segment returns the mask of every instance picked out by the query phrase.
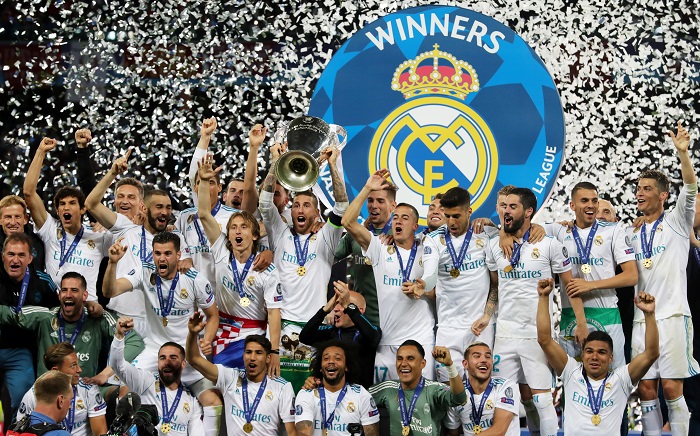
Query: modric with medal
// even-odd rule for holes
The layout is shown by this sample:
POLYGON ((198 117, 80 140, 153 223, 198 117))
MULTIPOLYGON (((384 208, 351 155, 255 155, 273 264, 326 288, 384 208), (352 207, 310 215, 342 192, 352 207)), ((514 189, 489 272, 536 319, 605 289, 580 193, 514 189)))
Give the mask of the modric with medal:
POLYGON ((261 335, 247 335, 244 340, 243 368, 229 368, 219 364, 213 364, 202 356, 198 344, 198 336, 204 327, 201 314, 197 312, 191 317, 188 326, 189 333, 187 339, 187 361, 219 389, 224 398, 224 413, 226 422, 227 434, 239 436, 250 435, 264 436, 278 434, 278 428, 282 422, 288 434, 295 435, 294 396, 292 385, 282 378, 268 375, 272 349, 270 341, 261 335))
POLYGON ((626 409, 629 396, 636 385, 659 357, 659 336, 655 316, 655 298, 641 290, 635 298, 636 307, 644 314, 645 334, 645 349, 627 365, 612 369, 613 357, 615 351, 612 339, 607 333, 600 331, 591 332, 582 345, 581 364, 567 354, 561 346, 552 339, 549 297, 555 284, 552 278, 540 280, 536 286, 539 297, 537 312, 537 327, 538 341, 549 363, 563 382, 566 407, 564 411, 564 433, 580 435, 605 435, 619 433, 623 413, 626 409))

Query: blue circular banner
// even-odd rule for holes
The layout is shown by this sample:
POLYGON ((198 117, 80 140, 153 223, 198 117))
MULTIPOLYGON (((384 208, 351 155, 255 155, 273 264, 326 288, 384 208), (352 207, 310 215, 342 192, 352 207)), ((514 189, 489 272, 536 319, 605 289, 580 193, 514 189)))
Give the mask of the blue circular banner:
MULTIPOLYGON (((382 168, 390 169, 392 182, 398 186, 397 201, 413 204, 420 213, 420 224, 425 226, 428 206, 435 195, 456 186, 467 188, 472 198, 471 204, 476 216, 495 217, 497 190, 508 184, 533 189, 541 206, 552 189, 562 164, 565 132, 563 110, 553 79, 540 58, 526 42, 508 27, 489 17, 467 9, 445 6, 425 6, 403 10, 386 16, 366 26, 349 39, 335 54, 319 79, 309 109, 309 114, 346 128, 348 135, 343 155, 343 169, 350 199, 360 190, 371 173, 382 168)), ((330 177, 326 168, 318 179, 326 201, 332 197, 330 177)))

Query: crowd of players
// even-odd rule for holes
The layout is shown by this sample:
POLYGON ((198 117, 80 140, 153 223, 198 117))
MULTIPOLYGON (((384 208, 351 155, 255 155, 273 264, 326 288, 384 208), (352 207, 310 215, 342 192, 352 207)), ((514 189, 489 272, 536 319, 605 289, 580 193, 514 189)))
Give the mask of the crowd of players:
POLYGON ((469 191, 457 186, 435 197, 428 208, 426 230, 418 232, 419 212, 414 205, 396 202, 397 192, 386 169, 375 172, 350 204, 334 146, 322 151, 332 179, 335 203, 323 221, 318 198, 310 191, 290 193, 276 181, 274 168, 287 144, 274 144, 270 149, 270 172, 257 190, 257 162, 267 131, 261 124, 252 127, 244 179, 222 184, 209 146, 217 120, 205 119, 188 173, 195 208, 174 212, 168 191, 146 187, 128 174, 131 150, 116 160, 98 182, 90 160, 90 130, 75 131, 79 187, 61 186, 53 200, 55 215, 49 214, 37 187, 46 155, 58 145, 55 139, 43 138, 27 172, 22 197, 11 195, 0 200, 3 268, 0 272, 0 362, 11 403, 11 413, 25 427, 45 423, 63 425, 46 434, 100 435, 108 432, 108 410, 129 390, 159 409, 159 435, 275 434, 324 435, 358 434, 427 435, 449 434, 518 435, 521 403, 532 434, 555 435, 559 424, 552 397, 553 373, 564 383, 564 432, 571 435, 619 433, 629 397, 637 382, 645 435, 660 435, 664 422, 658 397, 660 379, 673 435, 688 434, 690 414, 683 396, 683 380, 700 372, 692 353, 693 332, 687 295, 686 266, 692 247, 699 246, 694 229, 697 183, 688 150, 691 136, 681 124, 670 135, 680 161, 683 183, 674 208, 664 211, 670 191, 668 177, 656 170, 643 171, 636 185, 636 201, 641 217, 630 227, 615 221, 613 208, 590 182, 578 182, 571 191, 572 222, 533 224, 538 201, 531 190, 507 185, 498 192, 498 224, 483 218, 472 219, 469 191), (624 358, 625 339, 615 288, 637 286, 629 363, 624 358), (558 278, 561 310, 558 338, 552 334, 554 278, 558 278), (333 265, 351 256, 350 283, 331 279, 333 265), (115 181, 112 210, 102 202, 115 181), (359 221, 363 206, 369 215, 359 221))

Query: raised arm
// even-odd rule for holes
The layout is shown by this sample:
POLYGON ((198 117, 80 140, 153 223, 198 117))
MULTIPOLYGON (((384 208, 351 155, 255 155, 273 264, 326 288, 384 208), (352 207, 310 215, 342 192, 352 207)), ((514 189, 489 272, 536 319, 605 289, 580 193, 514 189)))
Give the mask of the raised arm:
POLYGON ((188 328, 189 332, 187 337, 186 346, 186 360, 195 370, 199 371, 202 375, 216 385, 218 378, 218 369, 216 365, 210 362, 201 355, 198 345, 198 335, 205 327, 201 313, 197 312, 189 319, 188 328))
POLYGON ((466 396, 464 384, 456 368, 454 367, 450 352, 445 346, 435 346, 432 352, 435 361, 444 365, 450 378, 449 379, 449 383, 453 405, 465 404, 466 400, 466 396))
POLYGON ((680 121, 678 121, 678 125, 677 132, 674 134, 671 130, 668 133, 672 140, 680 159, 681 165, 681 173, 684 184, 692 184, 696 183, 696 177, 690 157, 689 152, 690 135, 687 129, 682 126, 680 121))
POLYGON ((552 339, 551 328, 551 320, 550 313, 549 298, 554 286, 554 279, 551 278, 538 281, 538 296, 539 294, 536 322, 537 326, 537 336, 538 342, 545 354, 550 365, 555 371, 557 375, 561 375, 568 360, 568 356, 562 347, 552 339))
POLYGON ((119 238, 109 249, 109 258, 103 280, 103 284, 102 291, 104 296, 108 298, 112 298, 132 290, 133 288, 132 284, 128 279, 124 278, 116 279, 116 270, 119 260, 122 259, 128 248, 127 246, 122 246, 121 243, 124 238, 119 238))
POLYGON ((341 153, 339 149, 335 147, 330 147, 322 152, 322 156, 327 157, 332 183, 334 199, 336 204, 341 203, 348 203, 348 198, 344 178, 337 167, 337 160, 341 153))
POLYGON ((47 211, 42 199, 37 192, 37 187, 41 171, 46 155, 55 148, 57 141, 51 138, 43 138, 34 156, 26 175, 23 187, 23 193, 28 209, 37 229, 42 228, 47 219, 47 211))
POLYGON ((371 240, 372 235, 370 231, 358 222, 359 215, 363 205, 371 192, 376 190, 380 190, 385 186, 390 183, 387 179, 391 175, 387 169, 381 169, 370 176, 361 191, 355 197, 349 205, 342 218, 341 222, 343 226, 363 250, 367 250, 371 240))
POLYGON ((260 148, 266 136, 267 128, 260 124, 256 124, 249 133, 249 142, 250 146, 244 174, 244 188, 243 197, 241 205, 242 210, 254 213, 257 208, 259 196, 256 188, 256 184, 258 164, 257 160, 260 148))
POLYGON ((621 273, 607 279, 588 281, 582 278, 573 278, 566 287, 566 292, 569 297, 580 297, 584 293, 599 289, 612 289, 633 286, 637 284, 638 278, 638 272, 635 260, 631 260, 620 264, 621 273))
POLYGON ((200 130, 200 138, 191 160, 188 175, 191 188, 194 192, 195 186, 195 181, 198 168, 198 164, 207 153, 211 138, 217 126, 216 118, 212 117, 203 120, 200 130))
POLYGON ((126 154, 115 160, 110 169, 90 193, 85 200, 85 204, 88 210, 91 214, 101 225, 107 229, 112 228, 116 222, 117 218, 117 214, 102 204, 102 199, 110 185, 113 183, 117 176, 125 172, 128 168, 128 161, 133 149, 130 147, 126 154))
POLYGON ((209 189, 210 183, 221 170, 222 168, 213 169, 213 155, 209 152, 199 164, 199 168, 198 172, 200 180, 197 196, 198 198, 198 214, 201 221, 207 238, 211 245, 220 237, 222 233, 217 221, 211 213, 211 200, 209 194, 209 189))
POLYGON ((644 313, 645 323, 645 346, 644 351, 633 359, 628 366, 628 370, 632 383, 636 384, 647 372, 651 366, 657 359, 660 353, 659 348, 659 337, 658 330, 655 318, 655 298, 641 290, 635 298, 635 305, 644 313))

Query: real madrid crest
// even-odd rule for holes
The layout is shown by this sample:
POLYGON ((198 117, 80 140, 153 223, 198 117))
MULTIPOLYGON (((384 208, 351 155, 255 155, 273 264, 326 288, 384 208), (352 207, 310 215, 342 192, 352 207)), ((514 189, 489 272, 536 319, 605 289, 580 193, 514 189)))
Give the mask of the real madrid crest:
POLYGON ((265 399, 269 401, 273 401, 274 397, 272 391, 268 390, 265 395, 265 399))
POLYGON ((640 227, 635 227, 633 231, 633 233, 638 233, 640 229, 640 227))
POLYGON ((89 249, 94 249, 96 246, 95 242, 91 239, 87 241, 87 245, 89 249))
POLYGON ((315 234, 311 235, 309 239, 311 241, 309 242, 313 242, 316 241, 317 237, 317 236, 318 235, 315 234))
POLYGON ((85 409, 85 405, 82 399, 78 399, 76 402, 76 408, 77 410, 81 410, 85 409))
POLYGON ((152 273, 149 281, 151 285, 155 286, 156 284, 156 273, 152 273))
POLYGON ((393 255, 396 251, 393 245, 389 245, 387 248, 387 250, 388 254, 393 255))
POLYGON ((446 241, 444 236, 441 236, 440 239, 441 244, 445 246, 446 246, 446 241))
POLYGON ((365 265, 372 265, 372 263, 370 259, 371 258, 365 257, 364 260, 365 265))
POLYGON ((51 326, 54 331, 57 331, 59 327, 58 317, 53 317, 51 321, 51 326))
POLYGON ((89 330, 85 330, 81 336, 82 341, 85 343, 89 343, 91 340, 91 334, 89 330))
POLYGON ((604 242, 602 237, 603 236, 597 235, 594 240, 594 244, 598 246, 599 246, 603 245, 603 241, 604 242))
POLYGON ((190 411, 190 406, 188 402, 184 402, 183 406, 183 410, 185 413, 189 413, 190 411))
POLYGON ((484 248, 485 245, 482 239, 477 239, 475 245, 476 243, 476 247, 479 248, 479 249, 484 248))
POLYGON ((194 216, 192 213, 187 219, 187 223, 190 224, 194 221, 194 216))
POLYGON ((63 231, 60 227, 56 229, 57 240, 58 239, 62 239, 63 235, 63 231))
POLYGON ((660 231, 661 233, 663 229, 663 225, 661 224, 659 224, 655 231, 660 233, 660 231))
POLYGON ((536 247, 532 249, 531 256, 533 259, 537 259, 541 256, 540 255, 539 251, 537 247, 536 247))
POLYGON ((182 290, 181 288, 180 298, 183 299, 187 299, 189 295, 188 294, 187 290, 184 287, 182 290))
POLYGON ((253 276, 251 275, 246 279, 246 283, 250 286, 253 286, 254 282, 255 281, 253 276))
POLYGON ((347 406, 347 410, 350 414, 351 413, 355 412, 356 409, 354 404, 353 402, 349 402, 347 406))
POLYGON ((609 382, 607 382, 604 389, 606 391, 610 391, 612 387, 611 383, 609 382))
POLYGON ((494 404, 492 400, 491 399, 487 400, 487 401, 485 406, 487 410, 493 410, 494 406, 494 404))

